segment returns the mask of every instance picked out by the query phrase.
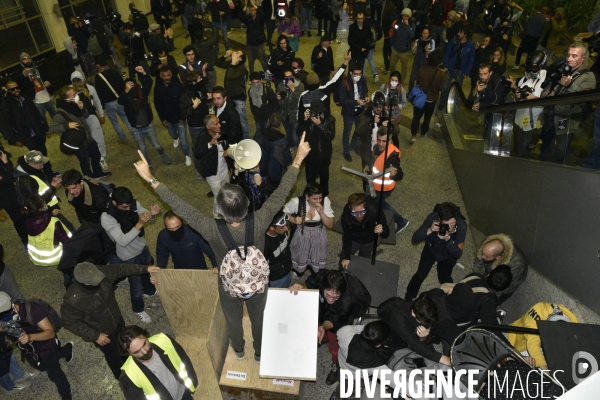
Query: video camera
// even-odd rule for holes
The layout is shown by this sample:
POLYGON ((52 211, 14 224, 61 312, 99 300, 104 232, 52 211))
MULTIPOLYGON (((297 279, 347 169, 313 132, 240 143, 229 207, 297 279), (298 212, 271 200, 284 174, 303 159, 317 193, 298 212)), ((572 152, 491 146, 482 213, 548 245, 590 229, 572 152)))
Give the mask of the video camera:
POLYGON ((547 73, 545 81, 544 81, 541 86, 544 90, 549 87, 552 91, 559 83, 562 77, 571 75, 571 67, 566 64, 566 58, 562 57, 557 59, 554 63, 547 68, 547 73))
POLYGON ((0 332, 6 333, 7 335, 15 337, 19 337, 22 333, 21 327, 18 321, 12 320, 10 321, 5 321, 0 323, 0 332))

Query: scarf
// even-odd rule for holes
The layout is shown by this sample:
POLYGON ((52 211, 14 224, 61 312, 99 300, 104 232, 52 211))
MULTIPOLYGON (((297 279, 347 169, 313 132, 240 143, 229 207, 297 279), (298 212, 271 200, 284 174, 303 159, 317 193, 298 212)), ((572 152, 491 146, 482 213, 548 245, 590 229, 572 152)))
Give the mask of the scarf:
MULTIPOLYGON (((137 203, 134 199, 128 211, 120 210, 110 202, 108 203, 107 208, 107 213, 114 218, 119 222, 122 232, 125 234, 132 230, 139 220, 139 216, 137 213, 137 203)), ((143 238, 145 233, 144 228, 142 228, 138 236, 143 238)))
POLYGON ((263 88, 261 82, 257 83, 253 83, 251 88, 249 92, 252 104, 253 105, 258 108, 262 107, 263 102, 262 101, 263 88))
MULTIPOLYGON (((83 187, 82 192, 84 196, 83 199, 83 204, 87 206, 92 206, 92 201, 93 201, 91 193, 88 184, 84 179, 82 185, 83 187)), ((75 198, 69 193, 68 192, 67 197, 69 202, 72 202, 75 198)))

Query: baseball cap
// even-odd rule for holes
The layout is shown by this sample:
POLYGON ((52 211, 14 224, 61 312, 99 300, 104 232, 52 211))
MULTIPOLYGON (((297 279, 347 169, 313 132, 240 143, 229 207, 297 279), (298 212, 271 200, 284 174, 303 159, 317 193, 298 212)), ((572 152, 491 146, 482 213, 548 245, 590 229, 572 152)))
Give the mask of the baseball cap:
POLYGON ((153 23, 149 25, 149 31, 154 31, 160 28, 160 25, 156 23, 153 23))
POLYGON ((24 155, 24 159, 26 163, 31 164, 44 164, 48 162, 49 158, 43 155, 40 151, 35 150, 31 151, 30 151, 24 155))
POLYGON ((93 286, 97 286, 106 276, 93 264, 88 262, 78 263, 74 270, 74 276, 76 281, 83 284, 87 284, 93 286))

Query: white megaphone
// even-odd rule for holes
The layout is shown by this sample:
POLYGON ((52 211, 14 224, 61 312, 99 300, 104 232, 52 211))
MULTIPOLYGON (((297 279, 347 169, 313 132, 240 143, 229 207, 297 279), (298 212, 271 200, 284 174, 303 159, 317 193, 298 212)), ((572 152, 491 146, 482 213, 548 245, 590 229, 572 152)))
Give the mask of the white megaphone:
POLYGON ((232 158, 241 168, 243 170, 251 169, 257 166, 261 159, 262 151, 258 143, 251 139, 244 139, 238 143, 230 145, 227 151, 228 156, 232 158))

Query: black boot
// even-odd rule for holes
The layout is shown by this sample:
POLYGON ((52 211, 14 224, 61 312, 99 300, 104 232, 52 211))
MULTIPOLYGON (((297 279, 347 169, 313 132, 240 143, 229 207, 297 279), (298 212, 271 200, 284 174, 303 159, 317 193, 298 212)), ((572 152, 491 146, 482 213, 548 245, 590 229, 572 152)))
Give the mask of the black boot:
POLYGON ((340 374, 339 369, 339 363, 335 362, 337 363, 332 363, 332 367, 331 370, 327 376, 325 383, 328 385, 331 385, 339 381, 340 374))

